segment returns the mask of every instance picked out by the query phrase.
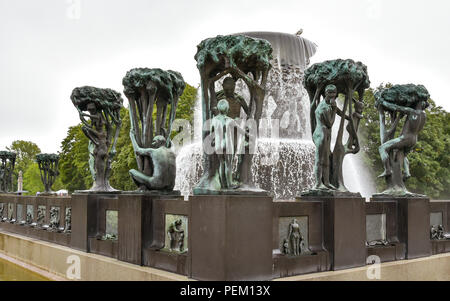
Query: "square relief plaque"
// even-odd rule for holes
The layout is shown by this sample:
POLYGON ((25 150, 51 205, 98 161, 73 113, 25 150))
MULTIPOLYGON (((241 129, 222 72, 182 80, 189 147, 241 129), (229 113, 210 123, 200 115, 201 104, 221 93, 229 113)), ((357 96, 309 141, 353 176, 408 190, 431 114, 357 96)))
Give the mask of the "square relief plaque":
POLYGON ((165 241, 165 245, 164 249, 167 251, 181 253, 187 252, 188 248, 188 217, 183 215, 165 214, 165 231, 166 235, 165 241))
POLYGON ((118 211, 116 210, 106 210, 106 221, 105 234, 104 239, 107 240, 117 240, 118 238, 118 211))
POLYGON ((29 224, 33 223, 34 219, 34 206, 32 205, 27 205, 26 214, 26 220, 27 224, 29 224))
POLYGON ((441 212, 431 212, 430 215, 430 226, 434 226, 443 225, 443 213, 441 212))
POLYGON ((24 206, 21 204, 17 204, 17 221, 20 222, 24 221, 23 210, 24 206))
POLYGON ((43 225, 45 223, 46 217, 46 206, 42 205, 39 205, 37 209, 37 213, 36 222, 38 225, 43 225))
POLYGON ((294 216, 290 217, 279 217, 279 246, 281 253, 286 255, 293 256, 297 256, 301 255, 310 254, 308 239, 308 216, 294 216))
POLYGON ((8 220, 10 220, 10 221, 14 219, 14 203, 8 203, 8 220))
POLYGON ((386 242, 386 214, 371 214, 366 216, 366 240, 369 245, 373 245, 379 242, 379 243, 386 242))

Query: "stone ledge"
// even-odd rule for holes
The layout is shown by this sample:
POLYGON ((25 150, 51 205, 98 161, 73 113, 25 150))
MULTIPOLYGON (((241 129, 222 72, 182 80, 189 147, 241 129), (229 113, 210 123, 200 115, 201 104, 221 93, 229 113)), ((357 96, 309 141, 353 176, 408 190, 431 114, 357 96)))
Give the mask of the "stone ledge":
POLYGON ((70 248, 22 236, 4 231, 0 231, 0 252, 12 258, 23 262, 60 277, 66 278, 66 273, 71 264, 67 262, 68 256, 75 255, 80 258, 81 276, 81 281, 185 281, 190 280, 187 277, 164 271, 152 268, 135 265, 99 255, 78 251, 70 248))
MULTIPOLYGON (((423 258, 383 263, 381 265, 381 277, 380 281, 450 281, 450 253, 446 253, 423 258)), ((345 270, 319 273, 275 279, 278 281, 374 281, 367 278, 367 269, 374 266, 367 266, 345 270)))

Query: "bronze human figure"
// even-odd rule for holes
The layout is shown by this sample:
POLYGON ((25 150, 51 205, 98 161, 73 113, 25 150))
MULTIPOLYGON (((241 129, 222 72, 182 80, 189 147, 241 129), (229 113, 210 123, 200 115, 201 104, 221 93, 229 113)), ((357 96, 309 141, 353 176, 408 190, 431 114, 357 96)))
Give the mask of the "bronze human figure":
POLYGON ((316 179, 315 189, 335 189, 330 183, 330 168, 331 164, 330 162, 331 132, 335 119, 337 107, 336 104, 337 88, 333 85, 328 85, 325 89, 325 97, 319 104, 315 110, 315 117, 316 127, 313 134, 313 141, 316 146, 315 161, 316 162, 314 171, 316 179))
POLYGON ((301 254, 301 242, 304 240, 300 231, 300 226, 298 223, 297 219, 293 219, 291 223, 289 225, 288 237, 290 244, 290 255, 297 256, 301 254))
POLYGON ((139 191, 160 190, 173 191, 175 176, 175 156, 170 149, 171 145, 170 136, 172 129, 172 125, 175 119, 178 100, 184 90, 186 85, 180 73, 171 70, 165 71, 158 68, 135 68, 127 72, 123 80, 124 92, 130 104, 130 134, 135 152, 138 169, 129 171, 139 191), (167 123, 167 109, 170 104, 169 119, 167 123), (154 120, 153 113, 156 104, 156 120, 154 120))
POLYGON ((314 188, 302 193, 302 195, 340 195, 355 194, 349 192, 344 183, 343 172, 343 159, 348 154, 355 154, 359 152, 360 147, 357 133, 362 116, 364 91, 370 86, 369 78, 366 66, 360 62, 356 62, 350 59, 344 60, 338 59, 315 64, 305 71, 304 85, 309 95, 311 103, 310 114, 311 128, 316 149, 315 170, 316 184, 314 188), (331 128, 336 114, 341 116, 333 150, 331 150, 329 139, 331 135, 331 128), (342 110, 338 108, 334 100, 338 94, 345 94, 342 110), (348 134, 348 140, 344 143, 344 132, 345 121, 347 121, 346 130, 348 134), (353 98, 356 91, 358 95, 358 99, 353 98), (323 96, 325 100, 320 101, 323 96))
MULTIPOLYGON (((204 173, 199 183, 194 189, 194 194, 198 195, 202 194, 253 193, 263 193, 265 192, 256 188, 251 173, 252 160, 256 145, 248 137, 256 138, 262 111, 268 74, 271 67, 270 62, 272 58, 272 48, 269 42, 261 39, 257 39, 242 35, 229 35, 205 39, 197 47, 197 52, 195 56, 201 79, 203 133, 202 131, 203 149, 203 167, 204 173), (230 145, 233 149, 237 149, 237 139, 243 139, 242 147, 238 151, 234 151, 233 158, 218 157, 215 151, 211 153, 207 151, 212 136, 210 123, 218 114, 218 103, 223 100, 227 101, 230 110, 227 114, 232 119, 240 117, 241 109, 246 113, 245 125, 240 127, 245 129, 230 145), (228 180, 228 184, 224 182, 225 160, 229 166, 229 162, 238 159, 236 172, 232 180, 228 180), (241 79, 251 93, 248 100, 235 93, 235 82, 241 79), (215 91, 215 83, 223 79, 223 91, 215 91), (239 185, 233 184, 238 181, 239 185)), ((234 133, 229 133, 230 137, 234 138, 234 133)))
POLYGON ((385 177, 388 188, 380 195, 394 195, 403 196, 403 195, 420 196, 407 191, 404 181, 410 177, 409 163, 407 156, 414 148, 417 142, 418 135, 425 125, 426 119, 426 115, 425 110, 428 106, 429 94, 425 87, 418 85, 407 84, 409 85, 395 85, 389 88, 383 89, 375 93, 376 100, 375 105, 379 111, 380 119, 380 128, 381 144, 379 151, 384 168, 384 172, 378 177, 385 177), (402 130, 399 136, 395 137, 397 127, 401 124, 404 119, 402 130))
POLYGON ((141 191, 158 190, 172 191, 175 185, 176 169, 176 158, 175 154, 171 148, 167 147, 166 140, 163 136, 158 136, 154 137, 153 142, 150 148, 142 148, 138 146, 133 129, 130 134, 131 139, 136 155, 142 157, 148 157, 153 167, 153 172, 151 176, 149 176, 141 171, 134 169, 130 170, 130 175, 135 183, 141 191))
POLYGON ((86 86, 73 89, 71 100, 78 111, 80 119, 83 124, 82 130, 89 140, 89 166, 94 182, 92 188, 85 192, 116 192, 117 190, 111 187, 109 183, 109 178, 111 170, 111 164, 116 154, 116 149, 115 149, 121 126, 120 111, 123 101, 119 92, 109 89, 103 89, 86 86))

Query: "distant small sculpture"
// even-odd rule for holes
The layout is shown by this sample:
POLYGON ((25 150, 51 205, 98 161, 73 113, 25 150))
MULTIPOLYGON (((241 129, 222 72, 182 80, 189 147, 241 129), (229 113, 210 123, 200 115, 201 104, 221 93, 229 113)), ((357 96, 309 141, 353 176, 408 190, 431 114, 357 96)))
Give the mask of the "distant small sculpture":
POLYGON ((0 218, 1 218, 5 217, 3 216, 5 207, 3 202, 2 204, 1 202, 0 207, 0 218))
POLYGON ((386 246, 390 243, 387 240, 383 239, 379 240, 376 240, 368 242, 366 242, 366 245, 369 246, 386 246))
POLYGON ((67 207, 69 208, 66 208, 65 221, 64 233, 70 233, 71 231, 71 207, 67 207))
POLYGON ((396 85, 376 92, 375 95, 376 100, 375 105, 379 111, 380 119, 380 133, 382 145, 379 148, 380 155, 384 166, 384 172, 378 177, 385 177, 388 188, 380 195, 404 195, 421 196, 407 191, 404 181, 410 177, 409 162, 407 158, 407 154, 412 151, 417 142, 419 132, 423 129, 426 121, 426 115, 425 110, 428 106, 429 93, 424 86, 408 84, 409 85, 396 85), (396 130, 401 120, 406 116, 400 136, 395 138, 396 130), (390 129, 386 123, 386 115, 390 116, 390 129))
POLYGON ((11 221, 14 219, 14 204, 12 203, 8 203, 8 220, 11 221))
POLYGON ((94 182, 93 187, 85 192, 115 192, 116 190, 109 185, 109 178, 111 170, 111 163, 115 156, 116 152, 116 144, 119 134, 121 126, 120 110, 123 102, 120 93, 110 89, 103 89, 87 86, 74 89, 70 98, 79 113, 80 119, 83 124, 82 130, 89 139, 89 166, 94 182), (86 120, 87 116, 90 120, 90 122, 86 120), (88 111, 88 113, 83 112, 88 111))
POLYGON ((309 95, 311 103, 310 115, 311 128, 316 149, 315 169, 316 183, 315 188, 305 192, 301 195, 342 194, 351 194, 345 186, 343 176, 343 159, 348 154, 357 154, 360 149, 359 141, 357 133, 364 106, 363 99, 365 89, 369 88, 370 84, 367 68, 364 64, 349 59, 345 60, 339 59, 315 64, 305 71, 304 85, 309 95), (332 127, 336 113, 341 117, 334 147, 332 151, 330 142, 332 127), (345 95, 345 99, 342 110, 336 106, 335 97, 341 93, 345 95), (348 134, 348 140, 344 144, 344 129, 345 121, 349 122, 345 128, 348 134), (353 98, 355 91, 358 95, 358 99, 353 98), (324 100, 320 101, 322 95, 324 100))
POLYGON ((23 175, 22 171, 19 171, 18 178, 18 192, 22 192, 23 190, 23 175))
POLYGON ((297 219, 293 219, 293 220, 289 225, 288 238, 290 243, 289 254, 295 256, 297 256, 301 254, 301 242, 303 241, 303 237, 300 231, 300 226, 298 223, 297 219))
POLYGON ((12 192, 13 189, 12 184, 12 176, 14 172, 14 170, 16 159, 16 153, 12 152, 4 151, 0 151, 0 161, 1 159, 0 166, 0 192, 9 193, 7 192, 12 192))
POLYGON ((55 181, 57 176, 59 175, 58 168, 59 156, 56 154, 37 154, 36 157, 36 161, 38 164, 40 172, 41 180, 44 186, 45 191, 43 192, 46 194, 51 194, 52 192, 51 188, 55 181))
POLYGON ((289 246, 289 242, 287 238, 283 240, 282 249, 282 254, 289 255, 291 254, 289 246))
POLYGON ((123 79, 124 93, 128 99, 130 106, 130 135, 136 155, 138 170, 131 170, 130 173, 134 181, 141 191, 156 190, 173 191, 175 180, 175 165, 174 154, 170 149, 171 145, 170 136, 175 118, 178 100, 184 90, 186 85, 181 74, 171 70, 165 71, 157 68, 153 69, 145 68, 136 68, 129 71, 123 79), (153 119, 153 112, 155 103, 157 108, 156 115, 156 123, 153 119), (166 127, 167 109, 170 104, 170 110, 168 123, 166 127))
POLYGON ((36 222, 38 225, 42 225, 44 223, 45 217, 45 208, 41 207, 38 207, 37 214, 36 222))
MULTIPOLYGON (((201 84, 203 115, 202 119, 203 125, 202 139, 203 143, 203 167, 204 173, 199 183, 194 189, 194 194, 199 195, 237 193, 242 192, 265 193, 254 185, 251 171, 253 156, 255 152, 256 143, 249 143, 248 138, 253 136, 256 140, 264 102, 266 85, 269 71, 271 67, 272 51, 271 45, 268 41, 241 35, 229 35, 205 39, 197 47, 196 60, 201 79, 201 84), (223 100, 227 101, 231 111, 228 116, 232 119, 239 117, 242 108, 246 115, 245 126, 240 126, 246 129, 242 134, 238 135, 238 140, 244 140, 239 151, 233 153, 233 159, 217 156, 216 152, 211 153, 205 149, 211 148, 209 142, 215 139, 211 132, 214 127, 210 127, 210 122, 220 114, 218 103, 223 100), (238 162, 233 180, 227 180, 228 184, 224 184, 224 166, 234 160, 237 155, 238 162), (250 98, 247 100, 234 92, 235 82, 241 79, 250 92, 250 98), (223 78, 223 90, 216 92, 215 83, 223 78), (238 185, 232 183, 239 181, 238 185)), ((234 138, 234 130, 231 130, 230 137, 228 145, 236 149, 237 143, 234 138)))
POLYGON ((49 228, 52 229, 58 229, 60 224, 60 221, 59 208, 53 207, 50 210, 50 221, 49 228))
POLYGON ((31 212, 27 212, 26 219, 26 223, 29 224, 33 223, 33 217, 31 212))
POLYGON ((443 240, 448 239, 448 235, 445 234, 443 225, 433 225, 432 227, 431 225, 430 238, 432 240, 443 240))
POLYGON ((169 237, 169 242, 170 244, 169 249, 172 251, 183 252, 184 250, 184 229, 182 229, 182 221, 181 219, 177 219, 169 225, 167 232, 167 233, 169 237))
POLYGON ((154 190, 161 190, 172 191, 175 184, 176 172, 176 155, 171 149, 166 146, 166 138, 159 136, 154 137, 151 148, 142 148, 138 146, 133 129, 130 136, 136 155, 142 158, 149 157, 152 163, 153 171, 151 176, 146 175, 145 173, 134 169, 130 170, 130 175, 135 183, 141 191, 154 190))

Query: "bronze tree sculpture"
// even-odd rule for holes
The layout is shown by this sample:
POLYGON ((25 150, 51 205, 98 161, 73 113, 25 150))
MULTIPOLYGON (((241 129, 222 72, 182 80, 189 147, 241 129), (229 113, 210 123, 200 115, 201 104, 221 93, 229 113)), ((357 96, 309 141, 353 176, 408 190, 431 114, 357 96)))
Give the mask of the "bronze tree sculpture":
POLYGON ((408 85, 395 85, 389 88, 380 90, 375 93, 375 104, 379 112, 380 120, 380 129, 381 145, 379 148, 381 158, 385 170, 380 176, 386 178, 387 188, 381 195, 395 195, 402 196, 415 194, 408 192, 405 186, 404 181, 410 177, 409 162, 406 156, 413 150, 418 138, 418 134, 424 127, 426 120, 426 115, 425 110, 429 105, 428 100, 430 95, 425 87, 421 85, 406 84, 408 85), (399 136, 395 137, 397 128, 401 123, 404 118, 402 130, 399 136))
POLYGON ((76 88, 72 91, 71 99, 74 105, 78 109, 80 119, 83 124, 82 130, 89 139, 89 166, 94 182, 92 188, 85 192, 111 192, 118 191, 110 186, 109 179, 111 168, 111 163, 116 153, 115 147, 121 126, 120 111, 123 101, 119 92, 109 89, 104 89, 87 86, 76 88), (90 119, 90 121, 86 120, 86 117, 90 119))
MULTIPOLYGON (((320 110, 332 110, 332 114, 338 114, 341 118, 334 148, 332 152, 328 143, 329 162, 323 165, 319 160, 327 160, 316 153, 315 168, 317 190, 316 188, 305 194, 335 193, 332 191, 337 191, 347 193, 348 191, 344 184, 342 167, 344 156, 348 154, 355 154, 359 152, 360 148, 357 133, 363 107, 363 98, 364 92, 370 85, 369 77, 367 71, 367 67, 360 62, 355 62, 350 59, 345 60, 337 59, 315 64, 305 71, 304 85, 309 95, 311 103, 311 128, 316 145, 320 145, 318 137, 317 121, 321 115, 320 110), (345 94, 345 100, 341 111, 334 102, 334 98, 339 94, 345 94), (332 95, 333 101, 330 102, 330 96, 327 97, 325 93, 327 87, 331 89, 331 85, 335 87, 331 91, 336 95, 332 95), (320 101, 321 96, 325 97, 330 104, 331 108, 325 108, 320 101), (325 176, 330 178, 323 180, 323 173, 319 174, 321 169, 320 164, 330 169, 325 172, 325 176), (346 119, 348 124, 345 128, 349 137, 346 143, 343 142, 344 128, 346 119), (353 97, 356 91, 358 95, 358 100, 353 97), (319 108, 319 112, 315 111, 319 108)), ((334 123, 334 117, 330 116, 330 117, 334 123)))
POLYGON ((239 185, 233 185, 235 190, 239 187, 239 191, 250 190, 255 191, 251 173, 251 165, 254 152, 249 145, 248 138, 252 136, 256 138, 262 111, 268 73, 271 67, 270 62, 272 58, 272 48, 269 42, 265 40, 252 38, 241 35, 220 36, 203 40, 197 47, 196 60, 201 79, 202 101, 202 116, 203 126, 202 137, 204 150, 203 159, 203 167, 204 173, 198 185, 194 190, 194 194, 216 194, 231 187, 224 187, 219 175, 220 164, 216 153, 208 153, 205 149, 211 141, 211 128, 209 124, 214 117, 219 114, 217 108, 219 100, 226 100, 234 105, 241 106, 247 116, 247 125, 240 137, 245 136, 239 156, 235 178, 240 181, 239 185), (234 93, 234 83, 238 80, 242 80, 246 85, 250 93, 250 98, 247 104, 242 98, 234 93), (215 83, 226 76, 233 78, 224 80, 224 91, 215 92, 215 83))
POLYGON ((176 169, 175 155, 171 148, 170 134, 172 130, 172 124, 175 119, 177 103, 185 88, 185 83, 181 74, 172 70, 166 71, 157 68, 153 69, 145 68, 136 68, 129 71, 123 79, 124 93, 129 100, 130 108, 130 136, 136 156, 138 170, 130 170, 130 175, 141 191, 158 190, 172 191, 175 183, 176 169), (152 118, 155 104, 157 109, 156 114, 156 121, 152 118), (170 104, 169 119, 167 123, 167 109, 170 104))
POLYGON ((0 158, 1 162, 0 171, 0 192, 10 192, 13 190, 12 185, 12 177, 14 170, 16 159, 17 154, 13 152, 5 151, 0 151, 0 158))
POLYGON ((45 193, 52 193, 51 188, 55 181, 57 176, 59 175, 58 168, 59 156, 56 154, 37 154, 36 157, 36 161, 38 164, 40 172, 41 180, 44 186, 45 193))

